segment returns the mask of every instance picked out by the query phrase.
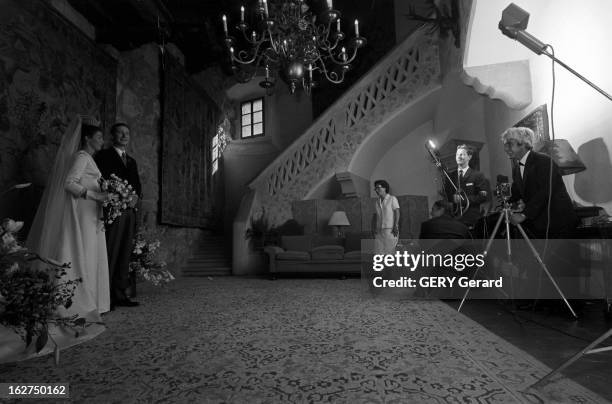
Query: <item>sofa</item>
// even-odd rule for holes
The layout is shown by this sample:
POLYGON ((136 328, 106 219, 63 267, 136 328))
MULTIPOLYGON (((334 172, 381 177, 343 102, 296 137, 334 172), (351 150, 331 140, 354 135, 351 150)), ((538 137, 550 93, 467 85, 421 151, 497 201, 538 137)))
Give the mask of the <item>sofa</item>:
POLYGON ((272 278, 278 273, 294 273, 298 272, 311 273, 361 274, 361 235, 349 235, 345 238, 338 238, 316 235, 302 235, 300 236, 281 236, 280 246, 266 246, 264 250, 269 258, 269 271, 272 278))

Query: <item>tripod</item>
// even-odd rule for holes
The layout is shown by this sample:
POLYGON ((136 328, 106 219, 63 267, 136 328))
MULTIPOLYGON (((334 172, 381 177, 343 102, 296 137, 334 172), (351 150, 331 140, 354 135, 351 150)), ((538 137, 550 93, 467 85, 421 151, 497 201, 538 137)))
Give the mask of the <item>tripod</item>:
MULTIPOLYGON (((497 233, 503 220, 505 222, 506 234, 506 253, 508 262, 512 263, 512 254, 510 234, 510 223, 511 207, 509 201, 508 202, 509 197, 503 196, 503 208, 485 248, 483 254, 486 259, 488 254, 497 233)), ((523 238, 529 247, 533 255, 536 259, 540 266, 546 274, 570 311, 575 319, 577 316, 566 298, 556 282, 550 273, 546 265, 543 261, 524 230, 521 224, 516 224, 523 238)), ((460 311, 472 287, 468 287, 457 310, 460 311)), ((477 268, 472 276, 471 280, 475 279, 478 273, 479 268, 477 268)))

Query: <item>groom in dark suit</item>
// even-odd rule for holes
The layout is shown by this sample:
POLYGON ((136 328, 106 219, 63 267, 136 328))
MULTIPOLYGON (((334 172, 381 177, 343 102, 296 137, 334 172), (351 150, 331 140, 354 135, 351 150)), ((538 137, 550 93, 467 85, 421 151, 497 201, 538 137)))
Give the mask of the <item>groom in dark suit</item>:
POLYGON ((567 238, 575 228, 579 221, 557 165, 549 156, 533 150, 534 133, 531 129, 523 127, 514 127, 506 130, 502 135, 504 150, 513 161, 512 202, 517 202, 519 212, 513 213, 510 220, 514 224, 523 223, 523 227, 527 230, 530 237, 537 238, 567 238), (548 218, 548 209, 550 209, 550 224, 548 218))
POLYGON ((138 201, 143 195, 136 162, 132 157, 127 155, 126 149, 130 139, 130 127, 124 123, 116 123, 111 127, 112 147, 102 150, 96 154, 95 160, 104 178, 108 179, 113 174, 128 182, 136 192, 137 197, 132 200, 128 209, 124 211, 118 219, 106 229, 106 235, 109 269, 110 273, 111 309, 115 306, 134 307, 139 303, 129 299, 125 291, 129 284, 129 264, 133 246, 133 241, 136 230, 136 217, 135 208, 138 201))

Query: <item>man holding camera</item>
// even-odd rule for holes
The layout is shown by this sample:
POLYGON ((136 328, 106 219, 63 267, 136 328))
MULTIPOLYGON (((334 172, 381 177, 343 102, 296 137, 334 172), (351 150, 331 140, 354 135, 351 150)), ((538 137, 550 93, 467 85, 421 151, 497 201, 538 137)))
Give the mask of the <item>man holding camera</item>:
POLYGON ((512 224, 522 224, 530 237, 537 238, 567 238, 578 223, 578 219, 574 211, 572 203, 566 189, 557 165, 547 155, 533 151, 534 132, 530 129, 525 127, 513 127, 506 130, 501 137, 505 152, 513 161, 513 177, 511 202, 517 202, 517 211, 511 215, 510 220, 512 224))

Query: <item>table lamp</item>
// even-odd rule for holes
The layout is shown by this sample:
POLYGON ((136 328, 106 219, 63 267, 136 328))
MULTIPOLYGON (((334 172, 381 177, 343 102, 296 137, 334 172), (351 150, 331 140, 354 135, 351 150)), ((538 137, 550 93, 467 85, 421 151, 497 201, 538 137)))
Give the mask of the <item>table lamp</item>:
POLYGON ((336 237, 340 238, 344 237, 343 230, 342 232, 342 227, 346 226, 350 226, 350 223, 345 212, 343 211, 334 211, 327 225, 336 227, 336 237))

